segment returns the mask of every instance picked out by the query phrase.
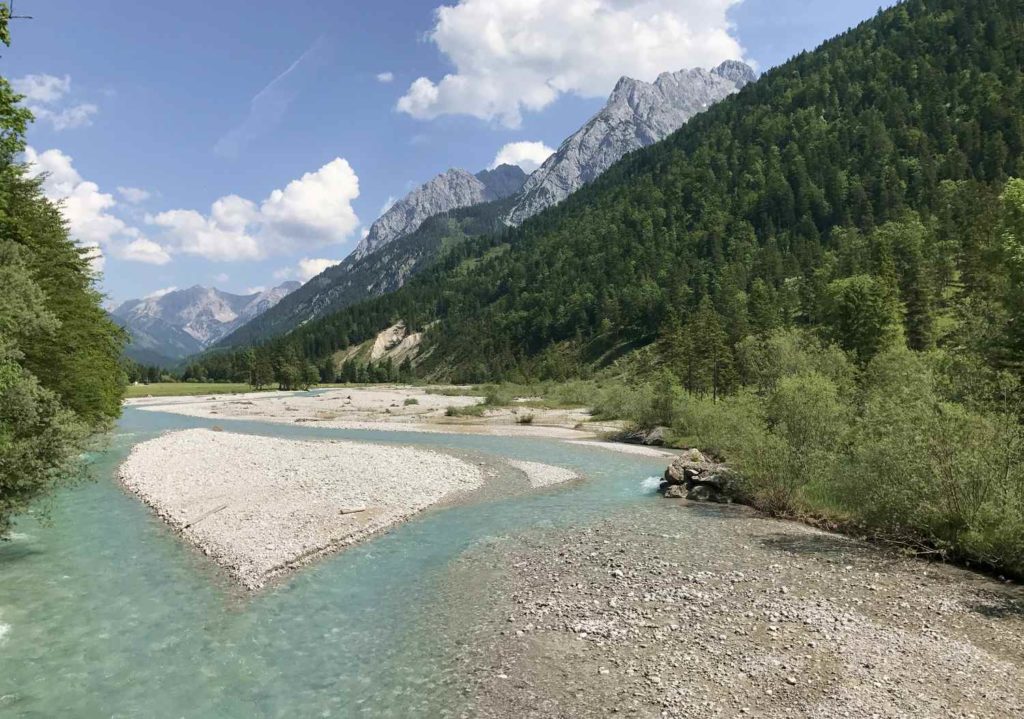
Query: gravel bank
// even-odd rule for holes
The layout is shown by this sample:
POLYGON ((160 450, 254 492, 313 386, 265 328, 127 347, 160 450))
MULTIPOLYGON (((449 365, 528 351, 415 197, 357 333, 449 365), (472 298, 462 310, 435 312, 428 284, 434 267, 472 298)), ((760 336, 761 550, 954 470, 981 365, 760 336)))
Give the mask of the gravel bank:
POLYGON ((852 540, 794 524, 761 518, 742 507, 711 507, 658 500, 659 507, 627 509, 597 524, 499 540, 464 557, 452 572, 449 590, 466 598, 452 609, 452 643, 460 648, 468 717, 862 717, 1024 717, 1024 591, 969 572, 892 555, 852 540), (479 608, 467 617, 466 606, 479 608))
POLYGON ((223 566, 247 588, 258 588, 274 575, 334 549, 353 544, 455 494, 480 487, 484 481, 483 470, 465 461, 436 451, 339 441, 321 442, 297 441, 197 429, 173 432, 135 446, 119 470, 120 480, 193 544, 223 566))
POLYGON ((489 408, 480 416, 445 416, 449 407, 462 408, 482 403, 484 398, 479 396, 431 394, 423 388, 400 386, 383 386, 371 388, 324 389, 314 393, 265 392, 234 395, 216 395, 140 398, 129 400, 125 403, 142 410, 165 412, 210 419, 242 419, 278 423, 314 423, 322 428, 428 432, 453 432, 495 435, 579 439, 618 429, 616 424, 590 423, 590 413, 579 410, 523 408, 489 408), (529 423, 518 422, 525 414, 533 417, 529 423))
POLYGON ((507 460, 510 465, 526 474, 531 486, 535 488, 545 487, 582 478, 575 471, 543 463, 518 460, 507 460))

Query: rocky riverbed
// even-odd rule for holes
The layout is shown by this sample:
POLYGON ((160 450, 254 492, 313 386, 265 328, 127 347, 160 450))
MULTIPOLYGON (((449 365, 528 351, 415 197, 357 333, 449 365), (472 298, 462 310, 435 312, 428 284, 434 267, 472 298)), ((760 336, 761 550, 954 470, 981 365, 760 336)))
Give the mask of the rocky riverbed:
POLYGON ((469 717, 1013 717, 1024 716, 1024 592, 1019 588, 967 571, 894 555, 859 542, 796 524, 761 518, 747 508, 672 500, 627 509, 594 524, 499 539, 464 556, 448 578, 452 592, 464 598, 452 618, 469 717), (469 619, 463 607, 478 607, 469 619))

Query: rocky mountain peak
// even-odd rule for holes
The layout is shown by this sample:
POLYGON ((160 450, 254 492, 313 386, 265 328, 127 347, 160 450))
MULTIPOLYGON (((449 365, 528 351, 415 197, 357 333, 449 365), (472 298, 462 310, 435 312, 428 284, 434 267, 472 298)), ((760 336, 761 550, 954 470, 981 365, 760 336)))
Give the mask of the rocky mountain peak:
POLYGON ((755 78, 753 70, 742 62, 730 60, 710 70, 699 68, 662 73, 651 83, 623 76, 616 84, 605 106, 578 131, 565 140, 559 148, 526 182, 515 206, 506 219, 509 224, 517 225, 542 210, 559 202, 602 173, 625 154, 663 139, 681 127, 689 118, 736 91, 755 78))
POLYGON ((374 222, 369 231, 353 252, 353 258, 359 259, 390 243, 415 231, 427 218, 441 213, 506 197, 520 190, 527 176, 517 166, 503 165, 492 170, 485 170, 475 175, 458 168, 452 168, 436 176, 393 204, 383 215, 374 222))

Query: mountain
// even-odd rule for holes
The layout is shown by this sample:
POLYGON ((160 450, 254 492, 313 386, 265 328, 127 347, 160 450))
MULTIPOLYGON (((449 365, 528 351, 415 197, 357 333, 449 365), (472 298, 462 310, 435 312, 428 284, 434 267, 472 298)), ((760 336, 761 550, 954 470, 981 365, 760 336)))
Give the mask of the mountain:
POLYGON ((504 164, 498 167, 473 174, 461 169, 450 169, 417 188, 391 206, 371 226, 367 236, 361 241, 352 254, 356 260, 366 256, 385 245, 414 232, 429 217, 461 208, 502 199, 518 192, 526 179, 526 174, 517 166, 504 164))
POLYGON ((222 346, 234 346, 266 339, 370 297, 394 291, 459 241, 487 232, 500 232, 494 213, 501 211, 505 224, 515 224, 561 199, 598 176, 624 154, 664 138, 691 117, 754 79, 753 70, 741 62, 728 61, 712 70, 694 69, 662 74, 653 84, 621 77, 603 110, 563 142, 559 150, 529 178, 518 166, 504 165, 472 175, 464 170, 447 170, 394 204, 371 227, 369 233, 346 260, 325 271, 268 313, 223 339, 222 346))
POLYGON ((146 298, 126 301, 111 312, 113 319, 129 331, 131 338, 126 354, 140 362, 149 363, 162 359, 175 360, 201 351, 235 329, 265 312, 301 285, 297 282, 291 281, 274 288, 246 295, 237 295, 197 285, 188 289, 177 290, 146 298))
POLYGON ((399 323, 423 336, 415 370, 423 377, 469 381, 573 377, 668 336, 660 351, 674 351, 673 366, 688 383, 688 368, 712 358, 723 373, 745 337, 777 327, 805 326, 848 347, 859 331, 866 343, 877 341, 880 315, 887 315, 912 348, 970 343, 998 366, 1024 367, 1024 330, 1011 319, 1024 313, 1018 255, 1007 256, 1009 229, 1000 229, 1000 200, 1009 177, 1024 176, 1024 27, 1020 22, 1023 0, 908 0, 772 70, 695 117, 666 139, 630 154, 573 195, 512 230, 462 241, 396 291, 324 316, 256 349, 270 357, 297 357, 318 363, 399 323), (702 320, 692 335, 675 329, 702 320), (961 326, 967 340, 947 336, 961 326))
POLYGON ((373 252, 360 257, 353 253, 340 263, 329 268, 286 297, 278 304, 225 336, 218 344, 225 347, 252 344, 287 332, 296 327, 372 297, 398 290, 414 275, 433 264, 440 256, 469 238, 505 230, 503 219, 511 208, 511 197, 455 210, 427 218, 414 232, 391 241, 373 252))
POLYGON ((752 68, 741 62, 730 59, 710 71, 698 68, 662 73, 652 84, 624 76, 619 80, 604 107, 580 129, 565 140, 551 157, 527 179, 507 220, 512 226, 563 200, 584 185, 592 181, 626 154, 664 139, 692 117, 753 81, 756 76, 752 68))

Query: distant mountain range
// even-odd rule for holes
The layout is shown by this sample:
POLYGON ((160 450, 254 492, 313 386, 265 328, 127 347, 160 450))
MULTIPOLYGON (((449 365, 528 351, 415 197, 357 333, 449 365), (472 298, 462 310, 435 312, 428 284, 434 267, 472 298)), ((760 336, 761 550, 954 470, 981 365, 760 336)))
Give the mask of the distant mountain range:
POLYGON ((125 355, 145 364, 171 364, 175 361, 203 350, 239 327, 267 311, 300 286, 299 282, 291 281, 270 289, 251 294, 239 295, 197 285, 187 289, 173 291, 141 299, 127 300, 111 312, 115 320, 129 331, 131 339, 125 355))
POLYGON ((236 346, 266 339, 361 301, 400 288, 410 276, 433 263, 447 248, 469 236, 501 231, 503 225, 517 225, 592 181, 625 154, 664 139, 692 117, 756 79, 753 69, 740 61, 726 61, 712 70, 694 69, 663 73, 652 83, 621 77, 604 108, 562 143, 557 151, 529 177, 517 166, 506 165, 472 174, 462 169, 450 169, 413 190, 383 213, 349 257, 326 270, 268 312, 224 337, 221 346, 236 346))

